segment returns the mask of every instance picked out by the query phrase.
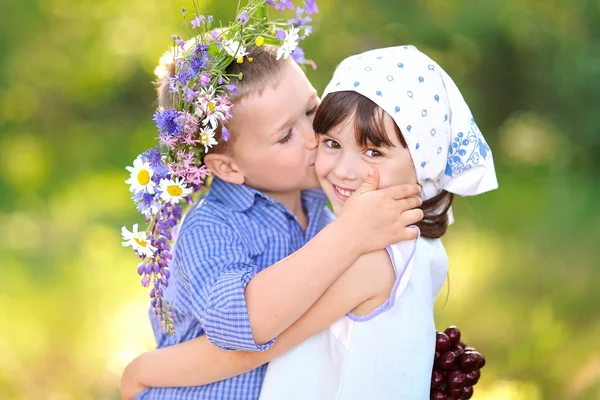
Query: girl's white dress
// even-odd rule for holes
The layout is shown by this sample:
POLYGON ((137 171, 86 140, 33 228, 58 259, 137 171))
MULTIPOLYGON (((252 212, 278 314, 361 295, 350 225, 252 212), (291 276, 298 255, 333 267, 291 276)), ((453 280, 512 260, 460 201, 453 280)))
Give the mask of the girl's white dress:
POLYGON ((434 300, 444 283, 447 273, 447 255, 440 239, 419 239, 398 243, 387 248, 396 273, 396 282, 390 297, 385 303, 369 315, 363 316, 346 315, 325 330, 307 340, 269 364, 259 400, 428 400, 430 396, 430 383, 435 347, 435 328, 433 314, 434 300))

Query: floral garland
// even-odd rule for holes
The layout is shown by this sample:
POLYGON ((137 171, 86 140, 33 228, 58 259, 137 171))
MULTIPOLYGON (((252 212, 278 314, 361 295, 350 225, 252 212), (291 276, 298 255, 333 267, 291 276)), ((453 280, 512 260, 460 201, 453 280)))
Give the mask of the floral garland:
MULTIPOLYGON (((175 61, 175 74, 169 77, 169 89, 174 99, 172 109, 159 108, 153 116, 159 133, 159 145, 140 154, 127 169, 131 176, 126 180, 136 207, 146 219, 147 230, 138 230, 138 224, 134 224, 132 230, 122 227, 123 246, 131 246, 141 260, 137 270, 143 286, 149 289, 153 312, 159 316, 165 332, 174 333, 173 320, 169 303, 163 296, 163 290, 168 286, 170 274, 169 263, 172 258, 171 249, 183 211, 181 204, 193 204, 192 195, 202 190, 209 173, 202 161, 202 156, 218 143, 215 136, 220 126, 222 140, 227 141, 230 135, 224 125, 230 119, 232 104, 229 96, 236 96, 236 88, 226 70, 231 63, 253 62, 246 49, 250 45, 274 44, 278 46, 277 59, 285 59, 291 55, 296 62, 317 67, 311 60, 306 60, 298 42, 312 32, 310 15, 319 11, 314 0, 305 0, 303 8, 297 7, 295 19, 270 21, 267 17, 267 5, 283 13, 286 9, 295 10, 291 0, 250 0, 244 8, 238 9, 236 21, 225 27, 213 28, 213 16, 204 16, 196 10, 191 20, 186 21, 194 32, 195 39, 186 42, 178 36, 173 36, 173 57, 175 61)), ((183 19, 187 19, 186 10, 182 9, 183 19)), ((240 73, 236 78, 243 79, 240 73)))

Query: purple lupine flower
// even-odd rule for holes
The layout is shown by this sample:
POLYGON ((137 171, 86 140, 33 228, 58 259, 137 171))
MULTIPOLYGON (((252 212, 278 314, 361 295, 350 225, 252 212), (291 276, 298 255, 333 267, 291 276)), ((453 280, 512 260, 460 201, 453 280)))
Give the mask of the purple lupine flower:
POLYGON ((224 141, 228 141, 230 137, 230 135, 228 129, 224 126, 222 126, 221 135, 224 141))
POLYGON ((297 62, 295 63, 302 64, 306 63, 305 54, 303 50, 303 49, 298 46, 298 47, 295 48, 291 54, 292 58, 297 62))
POLYGON ((226 86, 227 89, 234 97, 237 93, 237 87, 233 84, 229 84, 227 85, 226 86))
POLYGON ((196 16, 191 22, 193 29, 197 28, 203 23, 206 21, 204 15, 199 15, 201 16, 196 16))
POLYGON ((278 29, 276 35, 276 39, 279 41, 283 40, 287 35, 287 34, 284 30, 278 29))
POLYGON ((305 0, 304 7, 306 11, 307 14, 309 15, 320 12, 319 11, 316 2, 316 0, 305 0))
POLYGON ((299 7, 296 10, 296 18, 288 20, 288 23, 292 24, 297 27, 306 25, 308 23, 312 21, 312 18, 308 16, 302 18, 302 14, 303 14, 305 10, 303 8, 299 7))
POLYGON ((185 8, 181 8, 181 12, 183 17, 185 17, 186 8, 185 10, 185 8))
POLYGON ((212 23, 213 19, 213 16, 211 15, 209 15, 207 19, 208 21, 208 23, 212 23))
POLYGON ((305 35, 302 38, 303 40, 306 36, 310 36, 308 35, 312 34, 312 26, 304 26, 304 31, 305 35))
POLYGON ((153 120, 155 121, 161 136, 176 136, 180 134, 182 130, 183 125, 175 120, 183 113, 177 111, 173 109, 168 109, 166 110, 161 107, 158 111, 155 112, 153 120))
POLYGON ((193 90, 187 87, 184 87, 183 89, 184 95, 183 100, 186 102, 190 103, 194 101, 200 94, 200 93, 193 90))
POLYGON ((205 72, 205 73, 200 74, 199 79, 200 82, 201 84, 205 89, 209 82, 210 84, 211 77, 210 73, 205 72))
POLYGON ((245 24, 248 20, 249 18, 248 13, 245 9, 238 17, 237 21, 243 24, 245 24))

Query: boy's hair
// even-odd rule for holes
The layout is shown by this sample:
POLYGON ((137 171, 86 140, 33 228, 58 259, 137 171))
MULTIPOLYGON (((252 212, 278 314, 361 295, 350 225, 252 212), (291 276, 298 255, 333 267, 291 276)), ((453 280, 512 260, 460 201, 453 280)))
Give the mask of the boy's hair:
MULTIPOLYGON (((322 101, 314 118, 313 127, 316 134, 325 134, 351 117, 354 117, 355 142, 361 146, 372 145, 378 147, 391 147, 392 144, 385 129, 384 112, 376 103, 364 96, 354 91, 341 91, 328 94, 322 101)), ((443 190, 439 195, 424 201, 421 207, 424 213, 424 218, 416 224, 419 228, 423 237, 430 238, 440 238, 446 233, 449 222, 448 211, 453 201, 453 194, 443 190)), ((401 131, 394 121, 394 130, 403 147, 408 148, 401 131)))
MULTIPOLYGON (((269 84, 274 85, 278 83, 285 60, 277 60, 277 46, 265 44, 261 46, 248 46, 248 58, 242 63, 233 62, 226 69, 226 74, 237 75, 230 77, 231 81, 237 88, 237 94, 229 97, 233 104, 238 103, 243 99, 255 95, 261 95, 264 88, 269 84), (236 78, 242 73, 242 79, 236 78)), ((156 79, 154 82, 157 92, 158 106, 167 109, 173 106, 173 94, 170 89, 169 79, 176 75, 176 63, 178 59, 173 57, 173 50, 171 49, 162 56, 155 70, 156 79)), ((210 153, 226 154, 229 148, 235 140, 236 132, 230 131, 230 138, 226 141, 221 139, 221 123, 215 131, 215 137, 218 143, 210 149, 210 153)), ((186 41, 185 50, 179 54, 185 54, 187 50, 197 44, 197 38, 186 41)), ((235 107, 231 110, 235 116, 235 107)), ((232 116, 232 120, 236 117, 232 116)))

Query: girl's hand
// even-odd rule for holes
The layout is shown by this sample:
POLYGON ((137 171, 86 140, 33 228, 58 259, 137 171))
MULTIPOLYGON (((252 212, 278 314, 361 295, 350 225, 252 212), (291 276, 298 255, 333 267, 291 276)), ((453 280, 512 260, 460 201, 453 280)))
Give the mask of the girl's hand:
POLYGON ((142 381, 137 378, 138 374, 138 366, 140 363, 140 355, 130 363, 126 367, 121 378, 120 388, 120 392, 123 400, 134 400, 136 396, 140 395, 144 391, 149 388, 140 382, 142 381))

